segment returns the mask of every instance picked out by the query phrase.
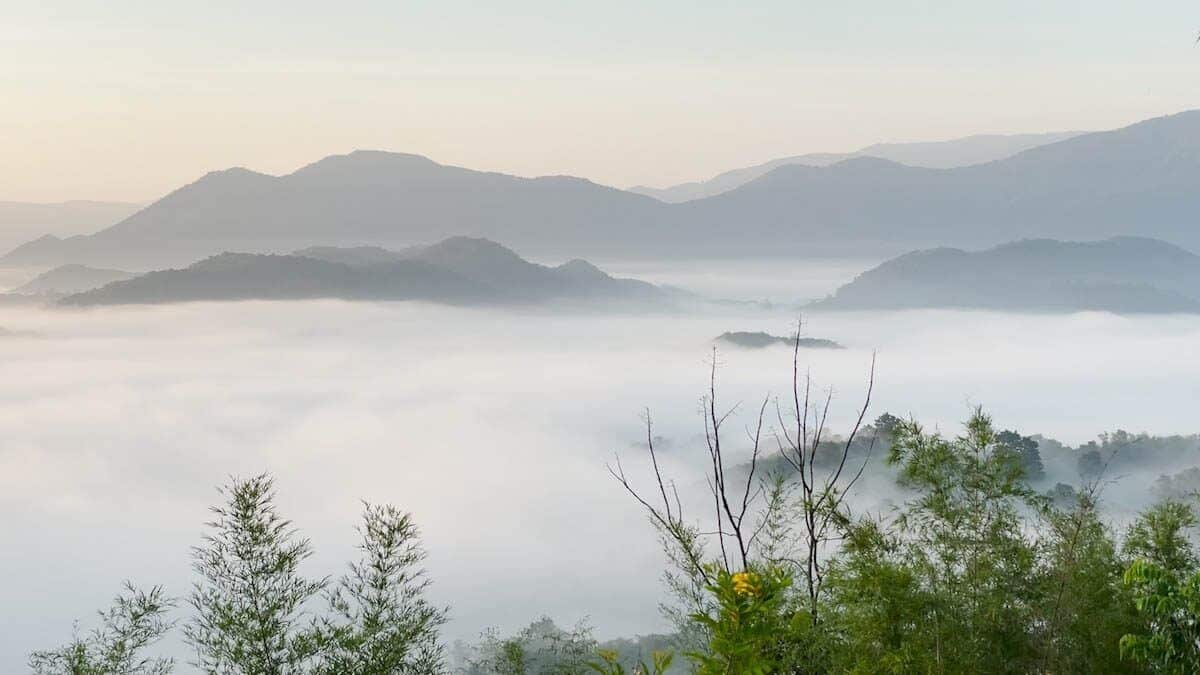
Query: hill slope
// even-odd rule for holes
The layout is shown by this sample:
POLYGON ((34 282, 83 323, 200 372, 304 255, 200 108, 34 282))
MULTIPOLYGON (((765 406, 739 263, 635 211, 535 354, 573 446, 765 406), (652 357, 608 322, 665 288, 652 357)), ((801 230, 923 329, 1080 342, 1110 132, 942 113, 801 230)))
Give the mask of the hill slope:
POLYGON ((943 307, 1024 311, 1072 311, 1095 310, 1121 313, 1200 312, 1200 256, 1160 241, 1137 238, 1116 238, 1095 242, 1065 242, 1049 240, 1025 240, 977 252, 945 248, 918 251, 894 258, 858 276, 814 307, 833 309, 890 309, 943 307))

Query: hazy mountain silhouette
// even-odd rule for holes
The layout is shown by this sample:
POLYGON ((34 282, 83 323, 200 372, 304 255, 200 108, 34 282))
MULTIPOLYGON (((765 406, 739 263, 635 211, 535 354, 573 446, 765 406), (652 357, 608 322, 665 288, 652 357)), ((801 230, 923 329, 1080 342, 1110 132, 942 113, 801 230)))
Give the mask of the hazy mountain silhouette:
POLYGON ((280 178, 238 168, 212 173, 172 193, 116 225, 90 236, 61 239, 46 236, 5 255, 4 265, 45 264, 63 261, 137 268, 184 264, 223 250, 280 252, 313 245, 337 246, 353 241, 394 247, 461 234, 492 237, 535 246, 546 240, 558 248, 572 241, 588 245, 589 251, 622 246, 611 237, 611 228, 646 220, 666 206, 656 200, 570 177, 523 178, 441 165, 420 156, 360 150, 347 155, 329 157, 280 178))
POLYGON ((182 265, 221 251, 282 252, 308 246, 360 244, 394 247, 461 234, 498 239, 537 254, 643 257, 802 255, 809 253, 893 253, 918 247, 993 245, 1019 238, 1093 239, 1131 234, 1155 237, 1188 247, 1200 247, 1200 125, 1200 110, 1151 120, 1113 131, 1086 134, 1027 150, 1006 159, 954 169, 915 168, 876 158, 854 158, 824 167, 784 165, 736 189, 708 198, 672 205, 571 177, 523 178, 445 166, 415 156, 365 151, 328 158, 286 176, 274 177, 239 169, 213 173, 171 194, 116 225, 94 235, 63 240, 46 237, 20 247, 0 260, 7 266, 56 265, 69 262, 128 269, 182 265))
POLYGON ((1059 132, 1053 133, 1009 135, 976 135, 945 141, 898 143, 878 143, 850 153, 812 153, 776 159, 756 165, 724 172, 706 181, 690 182, 664 188, 637 186, 628 189, 670 203, 678 203, 717 195, 740 187, 780 167, 789 165, 826 166, 857 157, 875 157, 914 167, 933 168, 955 168, 1006 158, 1028 149, 1078 136, 1084 132, 1059 132))
POLYGON ((530 263, 502 245, 484 239, 456 237, 428 246, 399 251, 363 247, 351 249, 311 248, 289 255, 222 253, 181 269, 157 271, 64 298, 62 303, 73 305, 133 304, 212 300, 337 298, 353 300, 419 300, 458 304, 534 303, 559 300, 623 303, 659 303, 668 300, 671 294, 653 285, 630 279, 615 278, 580 260, 553 267, 530 263))
POLYGON ((740 188, 720 195, 674 206, 680 221, 688 223, 693 238, 704 243, 737 228, 737 241, 755 242, 760 248, 802 251, 805 246, 831 246, 851 250, 884 250, 906 243, 906 247, 948 245, 968 246, 993 245, 1019 238, 1092 239, 1131 234, 1160 238, 1187 247, 1200 247, 1200 192, 1194 188, 1200 180, 1200 110, 1155 119, 1113 131, 1092 133, 1024 151, 1010 158, 957 169, 921 169, 872 158, 855 158, 827 167, 783 166, 740 188))
POLYGON ((917 251, 894 258, 864 273, 813 306, 834 309, 967 308, 1024 311, 1072 311, 1095 310, 1119 313, 1200 312, 1200 256, 1163 242, 1146 238, 1122 237, 1093 242, 1066 242, 1041 239, 1020 241, 976 252, 944 248, 917 251))
POLYGON ((39 275, 27 283, 12 290, 12 293, 27 295, 66 294, 78 293, 100 287, 112 282, 133 278, 135 274, 119 270, 103 269, 74 264, 68 264, 53 269, 39 275))
POLYGON ((0 201, 0 249, 5 251, 31 239, 48 234, 60 237, 93 232, 123 220, 140 209, 141 205, 121 202, 73 201, 54 203, 36 203, 0 201))

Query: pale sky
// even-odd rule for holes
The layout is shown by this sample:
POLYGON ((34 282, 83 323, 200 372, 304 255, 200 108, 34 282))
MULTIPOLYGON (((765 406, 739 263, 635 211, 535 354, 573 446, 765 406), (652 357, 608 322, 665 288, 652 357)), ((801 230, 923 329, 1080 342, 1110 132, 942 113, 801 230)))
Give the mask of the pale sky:
POLYGON ((78 199, 149 201, 211 170, 239 166, 281 174, 327 155, 365 148, 421 153, 441 162, 523 175, 572 174, 615 186, 673 184, 786 155, 852 149, 877 141, 932 140, 971 134, 1112 128, 1144 118, 1200 107, 1200 10, 1193 1, 927 0, 759 1, 648 0, 364 1, 4 0, 0 13, 0 200, 51 201, 78 199))

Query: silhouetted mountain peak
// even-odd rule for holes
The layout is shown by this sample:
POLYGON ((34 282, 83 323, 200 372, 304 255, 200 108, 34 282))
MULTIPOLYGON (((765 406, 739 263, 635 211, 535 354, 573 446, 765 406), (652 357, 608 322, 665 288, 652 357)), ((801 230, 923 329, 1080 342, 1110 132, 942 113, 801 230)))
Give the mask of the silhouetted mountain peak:
POLYGON ((581 259, 573 259, 562 264, 554 269, 574 279, 587 280, 591 280, 605 278, 609 277, 609 275, 591 263, 581 259))
POLYGON ((426 157, 414 154, 360 149, 346 154, 332 155, 302 167, 289 175, 289 177, 322 177, 342 175, 370 175, 377 172, 391 172, 435 169, 443 166, 426 157))

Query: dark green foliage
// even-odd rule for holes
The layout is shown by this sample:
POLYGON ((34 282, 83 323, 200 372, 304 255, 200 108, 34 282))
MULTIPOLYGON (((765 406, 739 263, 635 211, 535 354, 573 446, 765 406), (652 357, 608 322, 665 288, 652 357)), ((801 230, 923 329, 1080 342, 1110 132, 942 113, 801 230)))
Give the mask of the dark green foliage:
POLYGON ((829 583, 838 647, 833 650, 831 670, 835 672, 861 673, 935 672, 940 634, 925 621, 936 614, 936 596, 923 584, 917 569, 907 561, 905 542, 884 524, 873 520, 863 520, 849 528, 842 555, 836 558, 830 572, 829 583))
POLYGON ((1038 441, 1032 437, 1022 436, 1014 431, 1008 430, 999 432, 996 436, 996 441, 999 446, 1015 454, 1022 469, 1026 480, 1030 482, 1038 482, 1045 478, 1045 472, 1040 454, 1038 441))
POLYGON ((900 483, 916 491, 918 496, 907 504, 898 521, 905 543, 904 560, 921 581, 921 589, 930 595, 927 614, 921 622, 933 645, 939 672, 1027 672, 1037 652, 1028 631, 1035 602, 1029 582, 1034 569, 1035 551, 1022 532, 1021 508, 1033 502, 1033 495, 1023 481, 1023 471, 1016 457, 999 443, 988 416, 977 410, 967 423, 964 436, 951 440, 924 433, 916 423, 907 423, 898 429, 887 460, 900 469, 900 483))
POLYGON ((77 637, 65 646, 54 650, 34 652, 30 658, 29 665, 33 673, 40 675, 164 675, 173 671, 173 659, 148 657, 143 654, 145 649, 160 639, 173 625, 166 615, 175 605, 174 601, 165 597, 160 587, 154 587, 147 594, 127 583, 126 593, 116 598, 108 610, 100 612, 101 625, 84 638, 77 637))
POLYGON ((889 437, 904 422, 901 419, 888 413, 884 413, 875 419, 873 426, 878 434, 889 437))
POLYGON ((1188 675, 1200 672, 1200 571, 1182 578, 1174 572, 1146 560, 1134 561, 1124 576, 1125 583, 1132 589, 1137 609, 1149 622, 1148 634, 1128 634, 1121 639, 1120 646, 1122 655, 1132 660, 1148 664, 1157 672, 1188 675))
POLYGON ((711 572, 712 582, 708 589, 717 603, 714 611, 695 614, 692 619, 705 628, 710 637, 705 650, 687 654, 695 662, 699 675, 719 675, 729 673, 760 675, 787 670, 792 652, 789 643, 794 642, 802 616, 789 608, 788 591, 792 584, 790 576, 778 568, 750 569, 732 574, 713 565, 711 572))
POLYGON ((1040 596, 1037 624, 1040 628, 1042 662, 1046 672, 1081 673, 1129 673, 1132 667, 1119 659, 1119 641, 1126 632, 1139 630, 1141 623, 1133 609, 1130 595, 1121 582, 1122 566, 1112 534, 1100 518, 1093 489, 1076 495, 1074 503, 1067 507, 1047 509, 1044 518, 1045 533, 1041 545, 1038 579, 1040 596))
POLYGON ((1126 634, 1120 641, 1121 654, 1131 660, 1149 665, 1158 673, 1200 673, 1200 560, 1186 533, 1198 523, 1191 506, 1180 502, 1168 501, 1159 504, 1142 514, 1130 529, 1126 541, 1126 551, 1134 560, 1124 575, 1125 586, 1131 591, 1137 610, 1145 622, 1143 629, 1126 634))

